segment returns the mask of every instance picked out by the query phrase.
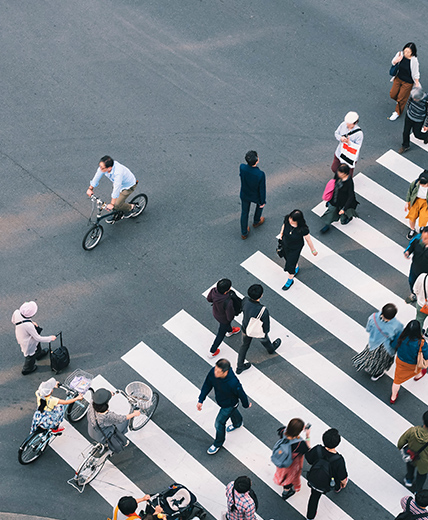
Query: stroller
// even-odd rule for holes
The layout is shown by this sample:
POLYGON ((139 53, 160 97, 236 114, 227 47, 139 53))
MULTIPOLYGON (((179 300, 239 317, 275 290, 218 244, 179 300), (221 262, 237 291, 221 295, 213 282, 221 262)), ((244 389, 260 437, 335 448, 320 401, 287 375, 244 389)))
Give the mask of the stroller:
POLYGON ((195 495, 182 485, 177 483, 172 483, 168 489, 151 497, 147 504, 145 513, 141 512, 140 515, 142 519, 148 514, 153 513, 156 506, 160 505, 162 508, 167 520, 190 520, 194 518, 198 518, 202 520, 206 517, 206 512, 198 503, 195 495))

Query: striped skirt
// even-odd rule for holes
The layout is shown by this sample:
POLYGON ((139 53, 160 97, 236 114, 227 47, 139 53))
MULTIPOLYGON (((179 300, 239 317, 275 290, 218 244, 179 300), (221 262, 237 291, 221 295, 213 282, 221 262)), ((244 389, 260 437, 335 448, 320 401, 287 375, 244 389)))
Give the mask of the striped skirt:
POLYGON ((394 356, 390 356, 382 344, 374 350, 370 351, 368 344, 364 350, 352 358, 352 362, 357 371, 364 369, 370 376, 378 377, 390 368, 394 361, 394 356))

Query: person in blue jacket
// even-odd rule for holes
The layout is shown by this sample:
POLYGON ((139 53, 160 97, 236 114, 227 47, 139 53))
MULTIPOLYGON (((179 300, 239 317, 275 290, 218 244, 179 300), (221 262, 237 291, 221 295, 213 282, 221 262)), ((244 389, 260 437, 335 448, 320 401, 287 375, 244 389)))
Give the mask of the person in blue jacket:
POLYGON ((238 410, 239 400, 245 408, 250 408, 251 404, 240 382, 234 373, 228 360, 224 359, 220 359, 207 375, 201 390, 197 405, 198 412, 202 410, 203 403, 210 391, 214 388, 216 402, 221 407, 215 421, 216 435, 214 442, 206 451, 210 455, 217 453, 225 440, 226 431, 229 433, 242 426, 243 422, 242 416, 238 410), (230 418, 232 422, 226 429, 226 422, 230 418))
POLYGON ((266 204, 266 180, 265 173, 258 168, 259 158, 257 152, 252 150, 247 152, 245 159, 247 164, 240 164, 240 173, 241 185, 240 196, 242 208, 241 213, 241 237, 244 241, 246 239, 250 230, 248 223, 250 207, 252 202, 256 204, 256 209, 254 214, 253 227, 256 228, 260 226, 264 223, 265 219, 262 215, 263 209, 266 204))

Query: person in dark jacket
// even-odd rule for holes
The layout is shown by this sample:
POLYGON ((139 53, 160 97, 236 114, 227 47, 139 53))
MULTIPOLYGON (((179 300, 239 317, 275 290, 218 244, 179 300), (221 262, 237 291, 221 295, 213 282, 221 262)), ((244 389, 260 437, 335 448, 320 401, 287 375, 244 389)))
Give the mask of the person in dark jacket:
POLYGON ((408 278, 411 294, 405 299, 406 303, 411 303, 417 300, 417 298, 413 291, 413 287, 418 276, 422 273, 428 273, 428 227, 419 230, 422 231, 412 239, 404 252, 404 256, 409 259, 412 255, 412 261, 408 278))
POLYGON ((424 141, 425 144, 428 143, 428 95, 423 91, 421 87, 414 87, 411 92, 407 105, 403 134, 402 147, 398 150, 398 154, 402 154, 409 150, 410 146, 410 134, 412 130, 415 137, 424 141))
POLYGON ((208 357, 216 357, 220 352, 219 347, 225 336, 229 337, 240 332, 240 327, 231 327, 231 323, 235 315, 231 292, 232 282, 228 279, 225 278, 218 281, 217 286, 211 289, 207 297, 208 302, 213 303, 213 317, 219 322, 219 326, 217 334, 209 353, 208 357))
POLYGON ((229 433, 242 426, 243 422, 242 416, 238 410, 239 400, 245 408, 250 408, 251 404, 240 382, 232 370, 229 361, 225 359, 219 359, 216 364, 209 372, 203 384, 197 405, 198 412, 202 410, 203 403, 210 391, 214 388, 216 402, 221 407, 215 421, 216 435, 214 442, 206 451, 210 455, 217 453, 225 440, 226 431, 229 433), (226 422, 230 418, 233 423, 226 428, 226 422))
POLYGON ((331 223, 340 220, 341 224, 344 225, 348 224, 354 217, 358 217, 356 210, 358 203, 355 196, 354 185, 350 172, 349 166, 345 164, 341 164, 338 169, 335 175, 335 186, 333 196, 329 203, 326 212, 320 217, 325 225, 321 230, 321 233, 326 233, 330 228, 331 223))
MULTIPOLYGON (((247 291, 248 297, 243 298, 242 307, 243 314, 242 329, 242 336, 243 342, 239 350, 236 373, 240 374, 251 367, 251 363, 245 363, 245 357, 249 348, 253 338, 246 334, 246 330, 249 322, 252 317, 257 318, 263 307, 260 301, 263 294, 263 287, 258 284, 253 284, 247 291)), ((269 353, 273 355, 281 343, 281 339, 279 337, 272 343, 269 338, 268 334, 270 330, 270 322, 269 311, 265 308, 261 318, 263 325, 263 331, 266 335, 259 340, 269 353)))
POLYGON ((250 230, 248 223, 250 207, 252 202, 256 204, 256 209, 254 215, 253 227, 256 228, 260 226, 264 223, 265 219, 262 215, 263 209, 266 203, 266 182, 265 173, 258 168, 259 159, 256 151, 248 151, 245 157, 247 164, 240 164, 240 171, 241 186, 240 195, 242 209, 241 212, 241 239, 246 239, 250 230))

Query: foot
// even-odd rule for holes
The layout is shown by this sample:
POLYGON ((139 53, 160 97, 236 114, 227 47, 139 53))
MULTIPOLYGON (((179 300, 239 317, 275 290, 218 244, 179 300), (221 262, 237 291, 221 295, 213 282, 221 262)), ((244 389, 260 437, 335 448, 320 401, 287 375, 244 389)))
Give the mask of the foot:
POLYGON ((299 266, 296 266, 294 275, 296 276, 300 270, 299 266))
POLYGON ((49 350, 47 349, 43 349, 36 355, 36 359, 39 360, 46 356, 49 352, 49 350))
POLYGON ((393 399, 392 395, 390 399, 390 404, 395 404, 395 402, 396 402, 398 398, 398 393, 394 399, 393 399))
POLYGON ((283 341, 279 338, 277 338, 272 344, 274 351, 276 351, 279 347, 281 345, 281 341, 283 341))
POLYGON ((28 371, 21 371, 22 375, 27 375, 33 373, 38 368, 37 365, 34 365, 32 369, 28 371))
POLYGON ((241 426, 236 426, 236 427, 232 424, 231 423, 228 427, 227 425, 226 432, 230 433, 231 432, 232 432, 237 429, 243 426, 243 422, 239 425, 241 426))
POLYGON ((244 371, 250 368, 251 367, 251 363, 247 362, 242 365, 242 367, 237 368, 236 373, 237 374, 239 375, 240 374, 244 371))
POLYGON ((219 450, 221 448, 214 445, 212 445, 208 448, 207 452, 209 455, 213 455, 217 453, 219 450))
POLYGON ((213 358, 220 354, 220 350, 218 347, 217 350, 214 352, 209 352, 208 354, 208 358, 213 358))
POLYGON ((350 222, 352 221, 353 217, 349 217, 345 216, 345 217, 341 222, 342 225, 346 225, 350 222))
POLYGON ((243 240, 247 239, 248 235, 250 231, 250 230, 249 226, 247 229, 247 233, 245 235, 241 234, 241 239, 243 240))
POLYGON ((129 213, 123 215, 123 218, 129 218, 133 217, 134 212, 135 208, 135 203, 134 205, 133 203, 132 208, 129 213))
POLYGON ((284 489, 282 493, 281 498, 284 500, 286 500, 295 494, 296 492, 293 488, 288 489, 284 489))
POLYGON ((399 154, 403 154, 409 150, 410 148, 409 146, 405 147, 406 146, 401 146, 399 150, 398 151, 399 154))
POLYGON ((53 431, 51 432, 55 434, 63 432, 66 429, 63 427, 59 427, 55 429, 50 430, 53 431))
POLYGON ((422 369, 422 371, 418 375, 414 377, 414 380, 417 381, 419 380, 426 375, 427 371, 427 369, 422 369))
POLYGON ((233 327, 231 332, 227 332, 226 335, 226 337, 230 337, 234 335, 239 333, 241 329, 239 328, 241 327, 233 327))
POLYGON ((409 488, 411 488, 413 486, 413 482, 408 480, 405 477, 404 481, 404 485, 409 488))
POLYGON ((411 229, 411 231, 410 229, 406 236, 407 239, 410 240, 414 238, 416 234, 416 231, 411 229))
POLYGON ((377 381, 378 380, 383 376, 385 372, 384 372, 378 376, 371 376, 371 380, 373 381, 377 381))
POLYGON ((390 121, 394 121, 400 117, 400 115, 395 111, 394 111, 389 118, 390 121))
POLYGON ((258 223, 253 223, 253 227, 256 228, 262 225, 265 221, 265 217, 262 216, 259 221, 258 223))
POLYGON ((417 298, 415 294, 412 294, 407 297, 406 297, 405 301, 408 305, 409 304, 413 303, 417 301, 417 298))
POLYGON ((116 223, 117 221, 121 220, 122 216, 123 215, 117 214, 115 214, 110 217, 106 218, 105 221, 108 224, 112 224, 112 225, 116 223))
POLYGON ((283 285, 282 290, 286 291, 287 290, 293 285, 294 281, 294 279, 288 279, 284 286, 283 285))
POLYGON ((324 234, 330 230, 330 225, 325 225, 320 231, 321 234, 324 234))

